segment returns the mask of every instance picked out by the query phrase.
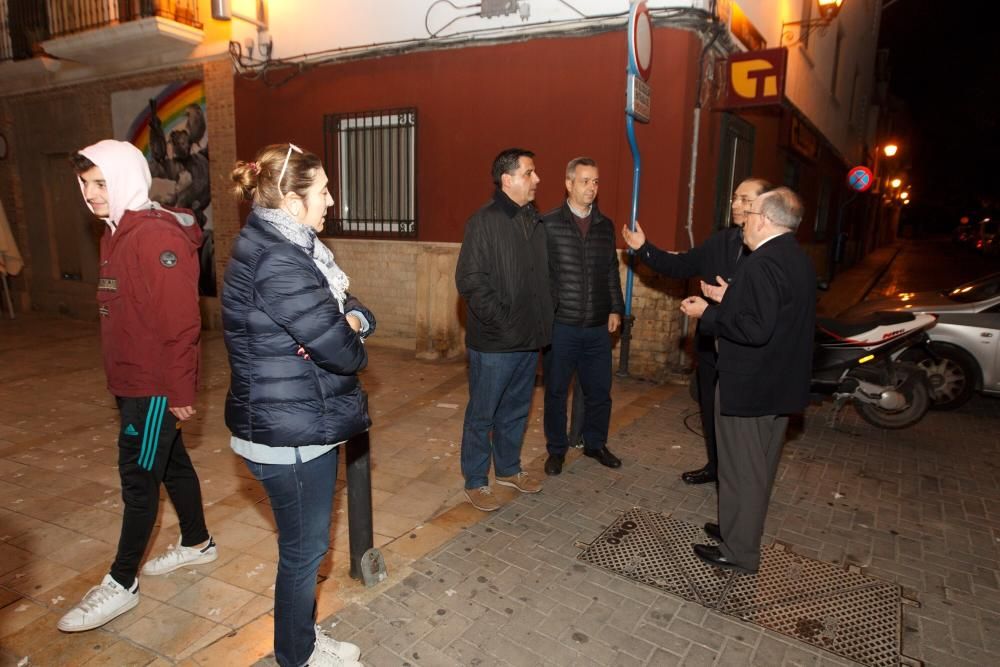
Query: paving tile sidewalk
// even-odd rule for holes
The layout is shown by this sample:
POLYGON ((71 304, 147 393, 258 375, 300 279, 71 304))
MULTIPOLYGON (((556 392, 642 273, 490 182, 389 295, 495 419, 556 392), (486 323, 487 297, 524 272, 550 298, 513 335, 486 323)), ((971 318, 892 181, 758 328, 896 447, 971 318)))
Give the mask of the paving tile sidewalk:
MULTIPOLYGON (((685 424, 697 425, 696 407, 683 388, 663 387, 646 395, 650 410, 611 439, 609 445, 626 463, 614 472, 582 457, 572 460, 561 477, 550 479, 540 495, 520 497, 394 575, 391 581, 324 621, 338 637, 359 643, 367 667, 390 665, 850 665, 850 661, 579 563, 577 542, 591 542, 619 512, 636 505, 697 524, 715 519, 715 489, 683 485, 678 474, 700 458, 702 442, 685 424)), ((826 426, 828 404, 811 409, 786 446, 766 527, 765 542, 778 539, 798 554, 837 564, 862 566, 867 573, 899 584, 921 607, 904 606, 903 652, 930 665, 1000 664, 1000 486, 998 478, 1000 418, 994 402, 978 397, 960 412, 932 412, 916 427, 895 433, 874 429, 846 410, 837 428, 826 426)))
POLYGON ((818 315, 825 317, 834 317, 863 300, 896 258, 903 246, 901 242, 876 249, 853 266, 835 274, 826 291, 820 291, 817 306, 818 315))

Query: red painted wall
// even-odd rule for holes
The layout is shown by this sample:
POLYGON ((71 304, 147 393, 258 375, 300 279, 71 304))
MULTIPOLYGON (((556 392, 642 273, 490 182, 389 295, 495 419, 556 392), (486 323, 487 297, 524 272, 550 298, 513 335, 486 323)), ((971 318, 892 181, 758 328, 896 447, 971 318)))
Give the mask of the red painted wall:
MULTIPOLYGON (((235 92, 238 156, 250 160, 258 148, 269 143, 292 141, 319 154, 323 148, 323 114, 415 106, 418 114, 417 156, 418 241, 460 241, 467 217, 491 196, 490 166, 495 155, 504 148, 517 145, 534 151, 541 181, 536 204, 544 211, 563 202, 565 163, 583 153, 596 159, 601 167, 600 207, 620 225, 628 219, 631 210, 632 160, 625 132, 624 113, 626 54, 625 31, 588 36, 534 39, 525 42, 424 52, 318 67, 277 88, 237 78, 235 92)), ((659 28, 654 31, 654 61, 650 80, 653 118, 649 125, 636 124, 643 164, 639 216, 651 240, 671 249, 683 234, 687 208, 687 187, 694 85, 700 42, 687 31, 659 28)), ((705 238, 711 225, 711 211, 696 216, 696 239, 705 238)), ((699 182, 700 188, 714 188, 714 178, 699 182)))

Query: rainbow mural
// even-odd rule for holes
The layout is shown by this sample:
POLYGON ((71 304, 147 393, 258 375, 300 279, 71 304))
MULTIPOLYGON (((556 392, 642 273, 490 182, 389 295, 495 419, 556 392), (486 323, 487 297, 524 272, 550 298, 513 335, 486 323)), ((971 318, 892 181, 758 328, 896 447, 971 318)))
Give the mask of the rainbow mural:
MULTIPOLYGON (((205 93, 202 79, 170 84, 164 87, 156 97, 157 114, 162 124, 165 135, 169 136, 170 130, 186 121, 185 108, 192 104, 198 104, 205 112, 205 93)), ((151 112, 147 106, 133 121, 129 128, 125 139, 137 147, 149 158, 149 140, 151 112)))

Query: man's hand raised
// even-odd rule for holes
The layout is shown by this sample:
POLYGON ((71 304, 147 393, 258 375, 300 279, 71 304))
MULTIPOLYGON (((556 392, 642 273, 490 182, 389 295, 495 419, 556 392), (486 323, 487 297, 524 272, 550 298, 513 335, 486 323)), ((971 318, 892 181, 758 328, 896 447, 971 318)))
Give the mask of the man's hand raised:
POLYGON ((628 229, 628 225, 624 225, 622 229, 622 234, 627 246, 634 250, 639 250, 646 241, 645 235, 638 221, 636 221, 636 228, 634 232, 628 229))

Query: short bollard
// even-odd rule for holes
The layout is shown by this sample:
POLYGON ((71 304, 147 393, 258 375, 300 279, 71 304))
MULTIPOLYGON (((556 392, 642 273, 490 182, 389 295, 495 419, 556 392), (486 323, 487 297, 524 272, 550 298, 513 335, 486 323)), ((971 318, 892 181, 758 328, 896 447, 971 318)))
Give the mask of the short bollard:
POLYGON ((376 584, 386 577, 384 560, 379 552, 373 546, 373 530, 370 455, 370 439, 367 431, 349 439, 345 444, 350 557, 350 576, 357 580, 363 580, 367 587, 376 584))

